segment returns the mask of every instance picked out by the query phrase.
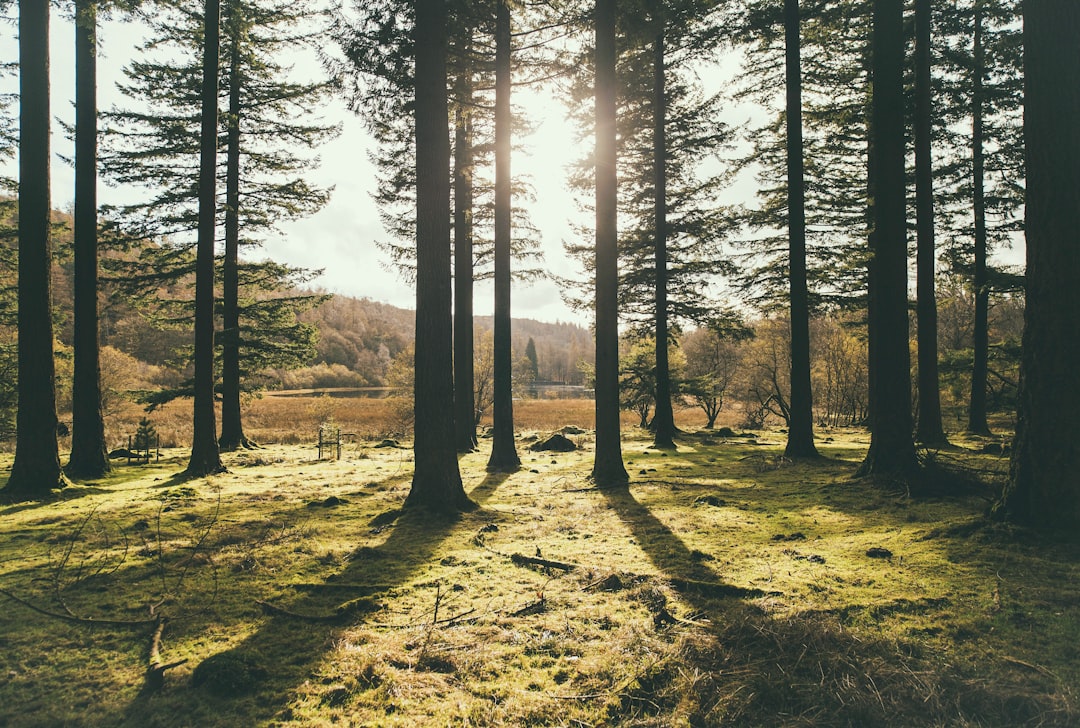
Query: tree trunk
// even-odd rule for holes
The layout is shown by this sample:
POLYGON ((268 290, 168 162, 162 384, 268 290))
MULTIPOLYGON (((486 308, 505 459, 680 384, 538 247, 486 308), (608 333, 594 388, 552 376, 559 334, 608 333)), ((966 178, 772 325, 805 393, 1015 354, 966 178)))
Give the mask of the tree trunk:
POLYGON ((785 0, 784 16, 786 52, 786 108, 790 314, 790 388, 790 416, 785 456, 791 458, 812 458, 818 456, 813 437, 813 418, 810 367, 809 305, 806 258, 805 201, 801 97, 800 20, 798 0, 785 0))
POLYGON ((616 57, 615 36, 616 0, 596 0, 595 14, 596 56, 595 83, 596 166, 595 317, 595 388, 596 444, 592 479, 600 487, 627 485, 629 479, 622 461, 619 410, 617 201, 616 112, 616 57))
POLYGON ((870 412, 871 444, 859 474, 907 479, 918 470, 912 432, 907 295, 904 107, 903 84, 904 45, 902 0, 875 0, 873 9, 872 54, 873 96, 871 104, 871 180, 874 226, 870 237, 871 247, 868 325, 871 338, 869 367, 874 386, 870 412))
POLYGON ((18 275, 18 397, 16 453, 10 476, 3 495, 10 500, 46 499, 53 490, 66 484, 61 470, 57 443, 51 287, 52 244, 51 240, 49 58, 49 6, 47 0, 19 0, 19 65, 20 71, 18 275))
POLYGON ((496 45, 495 153, 496 157, 495 202, 495 293, 493 347, 493 435, 492 452, 486 468, 491 472, 514 472, 520 467, 520 460, 515 448, 512 397, 511 298, 510 256, 511 252, 511 190, 510 167, 511 145, 511 39, 510 12, 507 0, 497 2, 496 45))
POLYGON ((987 239, 984 182, 984 126, 983 119, 984 47, 982 35, 983 20, 981 2, 976 0, 974 13, 972 127, 973 198, 974 224, 974 266, 973 287, 975 299, 975 310, 973 326, 973 358, 968 425, 968 432, 986 435, 990 434, 987 417, 988 319, 989 289, 987 275, 987 239))
MULTIPOLYGON (((229 77, 229 107, 227 119, 226 158, 225 248, 222 269, 222 382, 221 389, 222 405, 220 447, 224 452, 254 446, 243 434, 241 410, 240 363, 239 253, 240 156, 241 88, 238 17, 229 17, 227 26, 231 41, 229 77)), ((231 16, 238 10, 234 4, 229 7, 231 16)))
POLYGON ((1080 141, 1075 124, 1080 115, 1080 86, 1061 80, 1080 77, 1080 58, 1075 41, 1080 35, 1080 5, 1073 0, 1027 0, 1024 5, 1025 148, 1026 168, 1026 301, 1017 424, 1009 481, 995 514, 1041 529, 1057 529, 1074 532, 1080 527, 1080 488, 1076 477, 1080 469, 1080 419, 1080 388, 1075 381, 1079 361, 1076 344, 1080 339, 1080 254, 1080 141))
POLYGON ((914 134, 915 138, 917 230, 917 273, 918 413, 916 439, 922 443, 934 445, 948 444, 942 422, 938 365, 936 292, 935 287, 935 263, 936 259, 933 187, 932 126, 933 104, 931 78, 931 28, 932 0, 915 0, 915 61, 916 65, 914 134))
POLYGON ((72 431, 71 451, 66 471, 69 476, 84 479, 96 478, 110 472, 101 402, 101 383, 98 332, 97 178, 96 28, 97 3, 92 0, 77 0, 75 10, 75 54, 76 76, 74 253, 74 365, 72 399, 72 431))
POLYGON ((455 110, 454 183, 454 378, 456 450, 460 453, 473 452, 477 446, 475 415, 473 294, 473 174, 474 170, 472 112, 473 100, 471 73, 463 69, 456 80, 457 106, 455 110))
POLYGON ((669 353, 669 337, 667 275, 666 169, 667 149, 666 140, 665 33, 663 12, 657 2, 653 21, 659 25, 654 42, 654 79, 653 88, 654 132, 653 136, 655 236, 654 243, 655 271, 655 354, 656 374, 655 411, 652 423, 655 448, 674 449, 675 425, 672 404, 672 392, 669 353))
POLYGON ((416 245, 416 294, 414 475, 405 506, 450 513, 475 507, 464 492, 456 455, 453 400, 450 236, 448 211, 450 202, 450 160, 448 132, 446 7, 444 0, 415 0, 415 91, 417 240, 416 245))
POLYGON ((220 30, 219 25, 220 8, 218 0, 206 0, 204 14, 204 52, 201 97, 201 113, 199 195, 199 215, 196 260, 196 291, 195 296, 193 437, 191 457, 185 473, 192 478, 223 471, 216 435, 216 423, 214 399, 214 288, 215 266, 214 255, 216 224, 216 174, 218 106, 217 102, 220 30))

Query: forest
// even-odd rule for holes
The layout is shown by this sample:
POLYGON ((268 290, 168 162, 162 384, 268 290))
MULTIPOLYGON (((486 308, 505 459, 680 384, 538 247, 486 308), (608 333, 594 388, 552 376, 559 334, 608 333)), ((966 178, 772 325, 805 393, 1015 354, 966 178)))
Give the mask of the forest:
POLYGON ((1080 505, 1077 347, 1080 336, 1080 130, 1080 53, 1080 6, 1072 0, 546 0, 367 0, 307 6, 273 0, 0 0, 18 38, 0 73, 17 91, 0 95, 0 463, 7 475, 0 493, 1 723, 5 725, 582 725, 652 726, 1075 725, 1080 674, 1080 505), (285 223, 317 215, 335 191, 312 175, 320 148, 343 132, 318 112, 338 98, 363 122, 382 237, 368 242, 416 297, 413 311, 320 290, 318 273, 261 254, 285 223), (557 262, 543 247, 535 181, 513 171, 531 122, 522 94, 540 88, 573 125, 576 161, 560 172, 576 203, 557 262), (98 107, 100 29, 114 19, 145 29, 116 84, 124 103, 98 107), (50 21, 62 16, 74 31, 73 122, 54 135, 50 21), (513 297, 532 281, 550 280, 590 327, 514 317, 513 297), (62 163, 74 170, 73 206, 57 212, 51 172, 62 163), (298 48, 315 53, 318 71, 288 62, 298 48), (492 292, 491 316, 477 315, 479 292, 492 292), (125 197, 100 194, 103 185, 139 190, 125 197))

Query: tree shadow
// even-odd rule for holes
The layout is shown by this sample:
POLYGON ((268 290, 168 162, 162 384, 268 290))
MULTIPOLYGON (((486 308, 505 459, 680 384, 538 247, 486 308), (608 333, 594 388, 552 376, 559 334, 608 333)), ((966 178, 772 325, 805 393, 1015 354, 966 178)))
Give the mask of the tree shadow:
POLYGON ((606 488, 600 489, 609 505, 630 529, 638 545, 656 568, 671 582, 673 587, 693 602, 695 607, 701 609, 707 606, 708 599, 720 597, 759 597, 766 594, 760 590, 743 588, 727 583, 712 569, 703 563, 702 554, 690 550, 676 534, 633 496, 629 489, 606 488))
MULTIPOLYGON (((203 658, 202 666, 212 662, 228 672, 225 677, 199 686, 199 666, 190 684, 169 684, 168 691, 182 694, 183 705, 191 710, 192 724, 217 724, 225 715, 244 716, 245 722, 261 724, 280 716, 301 686, 317 677, 318 664, 333 647, 343 630, 359 628, 378 610, 378 598, 402 586, 430 563, 438 548, 458 531, 470 531, 491 517, 481 509, 467 513, 449 516, 414 508, 403 509, 398 506, 368 519, 366 527, 373 536, 392 528, 387 539, 377 546, 358 546, 347 558, 343 569, 318 583, 306 585, 292 597, 278 598, 272 608, 263 607, 265 618, 251 635, 231 648, 203 658), (343 603, 344 598, 362 596, 343 603)), ((141 727, 156 712, 176 705, 176 695, 163 702, 155 692, 141 691, 114 723, 141 727)), ((472 500, 481 506, 510 475, 489 473, 470 493, 472 500)))

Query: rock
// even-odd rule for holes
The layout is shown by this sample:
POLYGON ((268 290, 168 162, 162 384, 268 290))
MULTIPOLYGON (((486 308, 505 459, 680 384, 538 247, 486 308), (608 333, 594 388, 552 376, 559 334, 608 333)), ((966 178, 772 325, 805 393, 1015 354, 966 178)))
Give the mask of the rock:
POLYGON ((136 455, 126 448, 117 448, 108 453, 110 459, 115 459, 132 458, 136 455))
POLYGON ((529 450, 536 451, 570 452, 577 449, 577 445, 561 434, 555 433, 545 440, 536 443, 531 446, 529 450))
POLYGON ((893 557, 893 553, 887 549, 880 547, 871 547, 866 552, 866 556, 872 558, 877 558, 890 559, 893 557))
POLYGON ((565 435, 580 435, 585 434, 585 430, 575 426, 569 425, 560 429, 559 432, 565 435))
POLYGON ((693 506, 699 506, 706 505, 718 507, 722 507, 728 505, 725 500, 713 495, 704 495, 696 498, 693 502, 693 506))
POLYGON ((719 437, 730 438, 738 436, 731 428, 727 427, 722 427, 717 430, 715 434, 719 437))

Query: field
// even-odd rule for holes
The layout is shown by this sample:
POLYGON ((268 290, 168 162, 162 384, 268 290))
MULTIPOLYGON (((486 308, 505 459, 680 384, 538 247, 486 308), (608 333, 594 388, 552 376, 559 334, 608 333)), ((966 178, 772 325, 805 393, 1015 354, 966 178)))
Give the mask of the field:
MULTIPOLYGON (((692 430, 670 454, 653 450, 640 431, 627 427, 623 453, 632 481, 629 490, 598 490, 586 480, 593 459, 591 434, 570 435, 580 447, 572 453, 534 453, 528 447, 557 423, 588 426, 566 410, 545 419, 518 406, 522 470, 506 476, 484 473, 488 445, 460 460, 465 487, 480 508, 449 522, 399 510, 411 482, 411 450, 380 442, 386 431, 362 430, 365 417, 349 403, 335 418, 364 436, 346 446, 341 460, 316 460, 311 436, 297 444, 276 444, 270 417, 247 427, 264 448, 225 455, 229 473, 183 482, 184 448, 166 448, 160 464, 120 466, 105 480, 73 486, 55 503, 1 506, 0 725, 11 726, 449 726, 940 726, 1076 725, 1080 668, 1080 547, 1075 543, 988 522, 983 517, 1008 460, 976 452, 977 440, 932 455, 938 482, 957 491, 920 500, 852 477, 869 439, 862 431, 819 432, 820 462, 792 463, 782 459, 783 433, 761 432, 725 438, 692 430)), ((319 412, 291 403, 289 427, 313 433, 319 412)))

